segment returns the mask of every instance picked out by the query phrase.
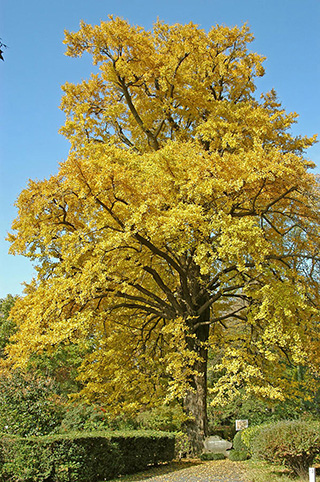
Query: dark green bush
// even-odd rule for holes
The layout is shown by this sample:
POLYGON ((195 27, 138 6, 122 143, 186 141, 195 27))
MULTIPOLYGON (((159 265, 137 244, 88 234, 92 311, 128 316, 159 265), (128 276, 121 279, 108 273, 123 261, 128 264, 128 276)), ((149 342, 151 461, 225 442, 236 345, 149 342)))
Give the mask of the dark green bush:
POLYGON ((211 424, 211 426, 209 426, 209 434, 212 435, 216 435, 220 437, 225 440, 232 441, 235 434, 235 428, 234 424, 232 425, 226 425, 222 426, 216 425, 211 424))
POLYGON ((118 436, 114 435, 111 438, 112 441, 117 443, 123 460, 124 470, 120 473, 132 473, 145 468, 149 465, 156 465, 162 462, 166 462, 171 460, 174 458, 175 448, 175 437, 173 433, 161 432, 155 432, 134 431, 121 433, 118 436))
POLYGON ((204 461, 213 460, 222 460, 226 458, 224 454, 222 453, 217 453, 207 452, 209 453, 204 453, 200 455, 200 459, 204 461))
POLYGON ((137 431, 135 432, 96 432, 25 438, 5 436, 1 439, 0 458, 1 481, 6 482, 94 482, 113 478, 120 474, 130 473, 144 469, 149 465, 172 460, 174 456, 174 434, 137 431))
POLYGON ((249 456, 248 452, 244 451, 242 451, 234 450, 234 449, 229 452, 229 459, 233 461, 243 461, 248 459, 249 457, 249 456))
POLYGON ((308 467, 311 466, 315 458, 320 452, 320 422, 292 421, 284 421, 269 425, 258 430, 253 440, 253 451, 254 455, 271 463, 277 463, 287 465, 296 475, 305 475, 308 471, 308 467))

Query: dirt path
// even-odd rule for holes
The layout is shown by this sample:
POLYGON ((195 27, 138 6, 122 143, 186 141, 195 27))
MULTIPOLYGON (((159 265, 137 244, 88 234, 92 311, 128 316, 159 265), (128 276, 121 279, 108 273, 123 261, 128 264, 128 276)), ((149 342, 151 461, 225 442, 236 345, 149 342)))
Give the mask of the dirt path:
POLYGON ((134 482, 218 482, 249 482, 242 467, 242 464, 238 462, 232 462, 227 459, 220 461, 196 462, 190 463, 184 462, 171 464, 167 466, 164 466, 132 476, 125 481, 134 482))

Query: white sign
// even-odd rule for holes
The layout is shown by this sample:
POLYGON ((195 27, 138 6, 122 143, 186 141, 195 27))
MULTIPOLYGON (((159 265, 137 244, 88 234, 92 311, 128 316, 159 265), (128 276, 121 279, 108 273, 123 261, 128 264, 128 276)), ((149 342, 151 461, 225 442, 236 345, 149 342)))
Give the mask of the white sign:
POLYGON ((242 430, 248 428, 248 420, 236 420, 236 431, 242 430))

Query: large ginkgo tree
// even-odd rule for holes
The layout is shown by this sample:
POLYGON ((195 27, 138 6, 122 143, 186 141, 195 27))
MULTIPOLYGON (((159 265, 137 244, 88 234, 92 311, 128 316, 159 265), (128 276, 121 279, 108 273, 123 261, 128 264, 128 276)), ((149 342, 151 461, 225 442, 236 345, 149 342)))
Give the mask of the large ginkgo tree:
POLYGON ((263 75, 263 57, 247 49, 253 38, 247 26, 230 28, 216 25, 208 33, 193 24, 171 26, 158 21, 151 32, 112 16, 98 27, 82 23, 78 32, 66 32, 67 55, 75 57, 90 53, 97 73, 78 84, 65 83, 62 105, 67 121, 61 130, 71 143, 70 154, 56 175, 42 181, 31 181, 17 201, 19 213, 13 225, 11 252, 28 256, 37 265, 37 277, 16 304, 12 315, 19 328, 11 341, 7 361, 21 366, 34 353, 53 350, 61 344, 76 343, 89 347, 80 372, 83 398, 103 402, 109 410, 133 412, 176 399, 181 400, 187 417, 186 427, 194 453, 200 451, 207 432, 207 378, 208 350, 219 351, 219 379, 213 387, 214 398, 231 397, 240 390, 271 398, 281 398, 292 385, 290 366, 306 365, 313 375, 319 371, 319 186, 304 151, 316 138, 296 137, 289 131, 297 116, 283 110, 273 91, 255 99, 255 78, 263 75))

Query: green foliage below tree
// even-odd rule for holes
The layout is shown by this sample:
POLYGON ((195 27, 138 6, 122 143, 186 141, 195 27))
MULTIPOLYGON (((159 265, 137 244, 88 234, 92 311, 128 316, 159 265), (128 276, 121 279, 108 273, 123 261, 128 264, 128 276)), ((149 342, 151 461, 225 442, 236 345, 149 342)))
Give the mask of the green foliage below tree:
POLYGON ((54 381, 52 379, 36 377, 32 373, 24 374, 16 371, 10 376, 0 378, 0 432, 24 436, 37 435, 44 435, 53 431, 61 422, 63 414, 63 408, 61 398, 58 394, 54 381))
POLYGON ((106 430, 133 430, 139 428, 138 421, 124 416, 111 416, 104 407, 92 404, 86 404, 82 402, 72 402, 66 405, 65 413, 60 425, 56 431, 60 433, 66 433, 76 431, 83 431, 88 432, 106 430))
POLYGON ((3 358, 5 356, 4 351, 9 342, 10 337, 14 334, 17 328, 16 323, 9 319, 10 310, 14 305, 18 297, 9 294, 4 298, 0 298, 0 358, 3 358))
POLYGON ((228 439, 235 429, 235 421, 238 419, 249 419, 249 427, 284 420, 309 419, 318 419, 320 415, 319 405, 320 397, 320 390, 311 391, 306 389, 305 394, 306 399, 294 396, 283 401, 275 401, 267 398, 263 400, 254 396, 249 397, 242 393, 230 402, 219 406, 211 406, 211 398, 209 398, 208 414, 209 424, 209 433, 214 434, 219 434, 228 439))
POLYGON ((50 353, 35 353, 30 359, 28 365, 28 369, 44 377, 49 377, 55 380, 55 383, 61 395, 67 395, 72 393, 76 393, 81 389, 81 385, 77 380, 77 370, 82 362, 84 353, 88 351, 89 347, 81 347, 76 344, 61 345, 50 353))
POLYGON ((181 431, 186 418, 181 405, 177 404, 172 405, 163 405, 152 409, 147 411, 141 412, 137 417, 137 421, 141 427, 147 429, 151 430, 168 431, 181 431))

